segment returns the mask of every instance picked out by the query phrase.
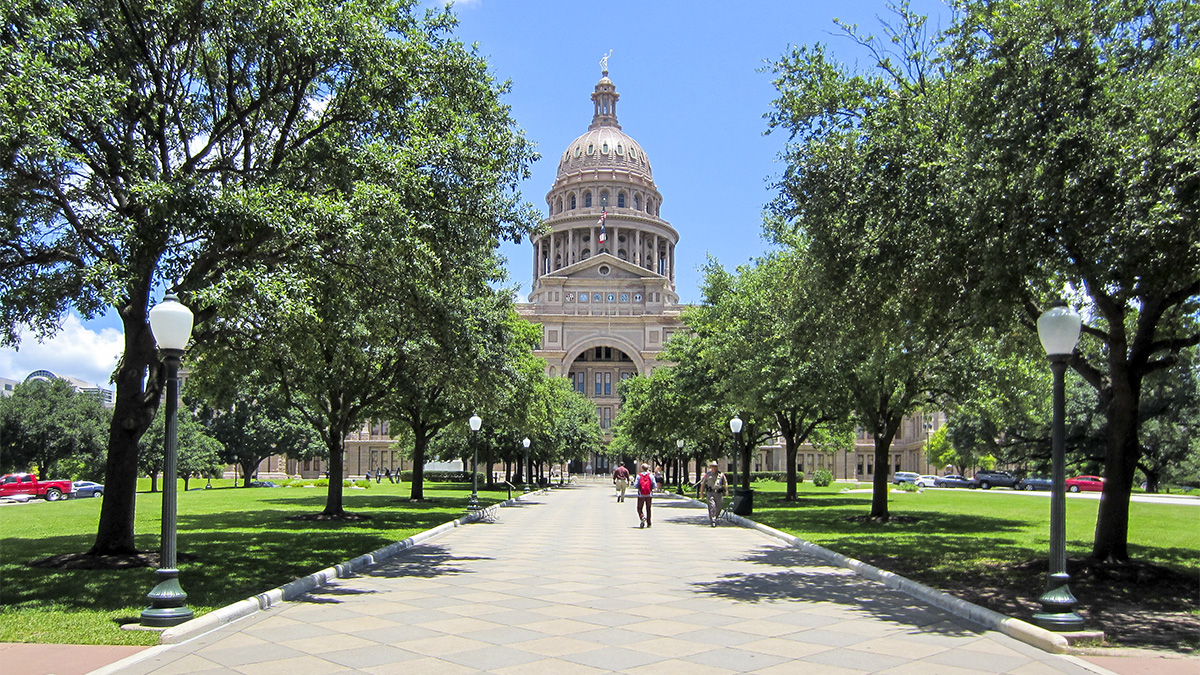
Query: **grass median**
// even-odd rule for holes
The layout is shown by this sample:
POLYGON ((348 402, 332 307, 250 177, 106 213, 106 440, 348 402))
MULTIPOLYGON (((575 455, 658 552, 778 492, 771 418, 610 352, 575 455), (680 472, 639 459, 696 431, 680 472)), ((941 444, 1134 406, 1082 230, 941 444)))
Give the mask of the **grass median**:
MULTIPOLYGON (((943 489, 889 493, 890 522, 874 522, 867 518, 871 502, 870 485, 862 484, 863 491, 847 492, 845 482, 821 488, 804 483, 795 502, 784 501, 784 483, 756 482, 753 520, 1005 614, 1027 620, 1042 609, 1036 600, 1045 588, 1049 543, 1049 493, 1030 493, 999 489, 988 490, 943 489)), ((1072 587, 1088 629, 1104 629, 1109 645, 1145 647, 1188 653, 1200 650, 1200 504, 1130 503, 1129 549, 1134 561, 1127 565, 1098 564, 1089 560, 1099 501, 1074 497, 1067 499, 1066 544, 1072 587)))
MULTIPOLYGON (((378 483, 366 489, 345 489, 344 508, 370 519, 354 522, 289 520, 295 516, 317 513, 324 508, 326 488, 235 488, 230 481, 213 481, 214 490, 194 489, 178 493, 178 545, 182 586, 188 594, 187 606, 200 615, 458 518, 464 511, 470 492, 470 485, 426 484, 426 502, 409 502, 411 484, 378 483)), ((145 645, 157 643, 158 633, 120 630, 120 623, 137 622, 156 577, 148 567, 108 570, 51 569, 29 566, 30 562, 61 554, 85 552, 94 541, 101 499, 81 499, 52 503, 41 501, 0 507, 4 535, 0 541, 0 642, 145 645)), ((138 550, 155 550, 159 545, 161 493, 138 493, 135 529, 138 550)), ((507 498, 507 491, 480 491, 480 502, 486 506, 507 498)))

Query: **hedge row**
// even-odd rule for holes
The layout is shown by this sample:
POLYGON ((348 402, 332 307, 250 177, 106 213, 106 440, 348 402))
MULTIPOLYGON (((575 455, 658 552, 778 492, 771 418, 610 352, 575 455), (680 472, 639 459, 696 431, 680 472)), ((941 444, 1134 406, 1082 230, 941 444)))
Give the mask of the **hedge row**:
MULTIPOLYGON (((467 471, 425 471, 423 477, 425 481, 444 483, 468 483, 472 481, 471 472, 467 471)), ((410 470, 400 471, 400 480, 403 482, 412 482, 414 473, 410 470)), ((482 472, 477 472, 478 480, 480 484, 484 484, 488 481, 486 475, 482 472)))

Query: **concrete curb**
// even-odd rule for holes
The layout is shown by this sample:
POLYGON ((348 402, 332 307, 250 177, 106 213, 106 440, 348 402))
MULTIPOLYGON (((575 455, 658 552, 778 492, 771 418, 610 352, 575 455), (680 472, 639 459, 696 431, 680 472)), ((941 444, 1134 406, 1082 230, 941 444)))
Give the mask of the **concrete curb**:
POLYGON ((160 644, 169 645, 180 643, 238 620, 300 596, 339 578, 350 576, 369 566, 386 560, 408 549, 441 536, 461 526, 493 517, 499 508, 512 505, 525 497, 549 492, 548 488, 517 496, 412 536, 402 541, 395 542, 377 550, 295 580, 276 588, 218 609, 164 631, 160 639, 160 644))
MULTIPOLYGON (((1062 636, 1021 620, 1010 617, 952 596, 904 577, 873 566, 730 512, 727 517, 731 522, 747 528, 754 529, 838 566, 850 569, 860 576, 883 584, 957 616, 967 619, 988 629, 997 631, 1050 653, 1063 654, 1068 650, 1068 641, 1062 636)), ((703 505, 699 500, 688 497, 690 501, 703 505)))

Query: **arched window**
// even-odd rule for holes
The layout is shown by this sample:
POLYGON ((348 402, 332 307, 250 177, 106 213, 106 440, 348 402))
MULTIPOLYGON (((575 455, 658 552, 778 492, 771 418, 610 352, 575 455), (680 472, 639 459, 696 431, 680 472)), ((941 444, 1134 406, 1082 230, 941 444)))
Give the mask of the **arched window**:
POLYGON ((603 190, 600 195, 601 206, 607 207, 609 199, 609 194, 607 190, 603 190))
POLYGON ((576 210, 577 204, 576 195, 572 193, 570 196, 570 200, 569 202, 571 210, 576 210))
POLYGON ((634 195, 633 200, 635 210, 641 210, 641 204, 639 195, 634 195))
POLYGON ((617 206, 620 208, 624 208, 626 205, 626 196, 624 192, 619 192, 618 197, 617 206))
POLYGON ((584 193, 584 207, 588 208, 592 207, 592 192, 588 191, 584 193))
POLYGON ((563 210, 563 201, 560 195, 556 201, 556 213, 561 213, 563 210))

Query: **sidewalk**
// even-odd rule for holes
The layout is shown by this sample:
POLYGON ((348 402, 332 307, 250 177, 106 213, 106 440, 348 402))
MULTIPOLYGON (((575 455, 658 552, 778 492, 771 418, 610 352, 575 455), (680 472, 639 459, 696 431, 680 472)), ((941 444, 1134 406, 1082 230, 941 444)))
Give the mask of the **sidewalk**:
MULTIPOLYGON (((605 487, 581 487, 549 493, 500 511, 497 522, 471 525, 384 562, 358 577, 338 581, 308 595, 180 645, 148 650, 119 672, 128 674, 223 673, 271 674, 372 673, 653 673, 657 675, 751 672, 850 675, 857 673, 930 674, 1011 673, 1015 675, 1118 673, 1133 675, 1151 671, 1124 668, 1153 663, 1153 675, 1199 672, 1196 659, 1103 659, 1103 669, 1076 658, 1045 653, 1001 634, 984 631, 906 596, 826 564, 754 531, 727 525, 710 529, 703 510, 671 498, 656 498, 654 527, 639 530, 633 500, 617 505, 605 487)), ((6 659, 5 675, 22 675, 6 659)))

